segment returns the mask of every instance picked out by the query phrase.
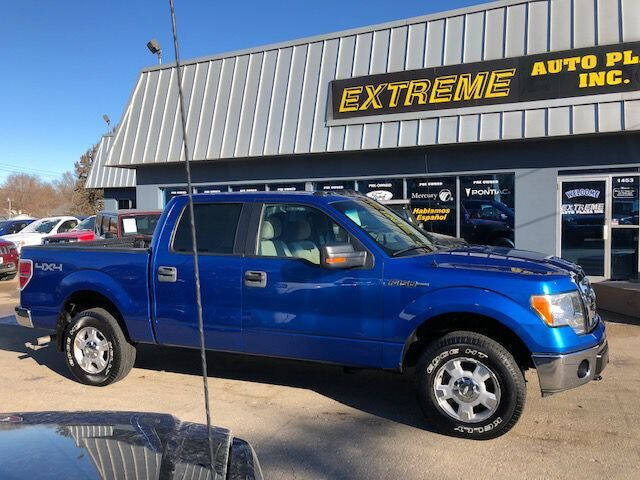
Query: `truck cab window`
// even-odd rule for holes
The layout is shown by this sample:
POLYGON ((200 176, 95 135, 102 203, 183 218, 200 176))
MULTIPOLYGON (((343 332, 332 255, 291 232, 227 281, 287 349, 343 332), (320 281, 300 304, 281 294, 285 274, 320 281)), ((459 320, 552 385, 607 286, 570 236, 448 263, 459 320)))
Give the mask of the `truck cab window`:
MULTIPOLYGON (((196 229, 196 237, 199 253, 220 254, 233 254, 236 232, 243 204, 211 203, 213 204, 198 204, 194 205, 196 229)), ((189 211, 188 207, 185 207, 176 230, 172 247, 175 252, 192 252, 189 211)))
POLYGON ((273 204, 265 206, 260 229, 260 236, 258 244, 258 255, 263 256, 300 258, 315 264, 320 265, 320 249, 323 245, 345 243, 351 242, 347 232, 326 214, 314 208, 302 205, 286 204, 273 204))

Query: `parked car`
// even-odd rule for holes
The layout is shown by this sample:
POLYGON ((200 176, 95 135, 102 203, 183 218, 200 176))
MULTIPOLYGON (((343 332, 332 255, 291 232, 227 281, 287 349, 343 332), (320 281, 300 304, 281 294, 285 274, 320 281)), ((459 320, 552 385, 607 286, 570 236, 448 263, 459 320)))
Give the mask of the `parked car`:
POLYGON ((19 256, 16 246, 11 242, 0 239, 0 281, 14 279, 17 273, 19 256))
POLYGON ((469 242, 473 244, 491 245, 514 248, 514 214, 513 210, 503 203, 495 200, 466 199, 462 203, 461 236, 469 242))
POLYGON ((28 225, 36 219, 12 219, 0 222, 0 236, 18 233, 28 225))
POLYGON ((101 212, 97 214, 95 222, 95 232, 96 238, 118 238, 131 235, 153 235, 154 230, 162 211, 121 210, 114 212, 101 212))
POLYGON ((49 235, 54 234, 67 232, 74 228, 79 222, 76 217, 66 216, 58 216, 39 219, 29 224, 18 233, 9 235, 5 235, 0 238, 14 243, 20 252, 23 246, 30 246, 42 244, 43 238, 49 235))
POLYGON ((215 456, 212 473, 207 427, 204 425, 181 421, 167 414, 128 412, 52 412, 13 413, 0 414, 0 479, 138 479, 142 480, 195 478, 229 480, 263 480, 261 469, 254 451, 250 444, 236 437, 227 428, 211 427, 212 448, 215 456))
MULTIPOLYGON (((478 439, 494 438, 508 431, 519 419, 526 397, 525 369, 536 368, 542 395, 573 388, 599 378, 609 359, 604 323, 597 314, 594 293, 580 266, 546 255, 503 248, 471 246, 440 250, 421 232, 377 202, 360 195, 264 192, 196 195, 195 206, 206 349, 398 371, 414 368, 420 404, 430 426, 449 434, 478 439)), ((111 249, 107 240, 100 246, 77 244, 25 248, 19 265, 20 303, 16 310, 19 325, 52 331, 72 375, 83 384, 103 386, 124 378, 134 365, 137 343, 199 347, 191 237, 187 196, 178 196, 168 203, 147 248, 137 248, 120 240, 111 249)))
POLYGON ((90 241, 94 240, 95 236, 95 231, 94 233, 96 215, 87 217, 83 220, 75 227, 69 231, 64 233, 60 233, 53 235, 46 236, 43 240, 43 244, 62 243, 68 243, 90 241))

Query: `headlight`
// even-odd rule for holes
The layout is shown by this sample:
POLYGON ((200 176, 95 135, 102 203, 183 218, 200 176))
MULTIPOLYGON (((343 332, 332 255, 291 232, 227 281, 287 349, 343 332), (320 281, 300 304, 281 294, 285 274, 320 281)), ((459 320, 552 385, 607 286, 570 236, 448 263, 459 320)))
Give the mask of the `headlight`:
POLYGON ((567 293, 552 295, 531 296, 531 305, 545 323, 551 327, 569 326, 578 334, 586 333, 585 322, 585 315, 584 308, 579 293, 576 291, 567 293))

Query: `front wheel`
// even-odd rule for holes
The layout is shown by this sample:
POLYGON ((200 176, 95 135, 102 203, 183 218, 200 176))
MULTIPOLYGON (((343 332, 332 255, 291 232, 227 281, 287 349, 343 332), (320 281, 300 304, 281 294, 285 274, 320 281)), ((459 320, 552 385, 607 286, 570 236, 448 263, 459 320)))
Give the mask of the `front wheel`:
POLYGON ((513 356, 502 346, 486 336, 471 332, 460 331, 449 333, 431 343, 422 354, 416 369, 416 383, 421 407, 429 424, 445 434, 479 440, 494 438, 504 434, 514 426, 520 416, 525 404, 526 388, 524 377, 513 356))
POLYGON ((65 330, 63 342, 66 363, 73 376, 80 382, 88 385, 99 386, 105 386, 115 382, 125 377, 134 365, 136 354, 135 347, 127 341, 116 319, 106 310, 99 308, 93 308, 78 313, 71 321, 65 330))

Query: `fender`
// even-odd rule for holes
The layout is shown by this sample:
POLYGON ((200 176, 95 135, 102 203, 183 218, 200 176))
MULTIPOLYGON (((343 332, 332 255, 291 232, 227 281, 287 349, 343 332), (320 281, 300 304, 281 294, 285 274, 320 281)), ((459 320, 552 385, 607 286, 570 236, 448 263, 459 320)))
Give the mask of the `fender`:
POLYGON ((148 286, 144 285, 145 294, 141 296, 141 292, 127 292, 118 281, 105 273, 97 270, 79 270, 65 276, 57 286, 54 298, 63 299, 59 305, 59 311, 76 291, 93 291, 109 299, 116 307, 125 321, 128 332, 132 341, 140 342, 155 343, 155 337, 151 326, 148 301, 148 286))
POLYGON ((532 352, 560 352, 567 348, 563 337, 572 333, 562 329, 552 329, 546 326, 533 311, 508 297, 493 290, 463 286, 442 288, 430 291, 419 297, 406 307, 394 318, 390 318, 386 326, 387 339, 397 343, 401 348, 388 347, 384 353, 385 368, 395 368, 401 364, 405 344, 415 337, 418 327, 428 324, 429 320, 444 314, 468 313, 490 317, 515 333, 532 352))

